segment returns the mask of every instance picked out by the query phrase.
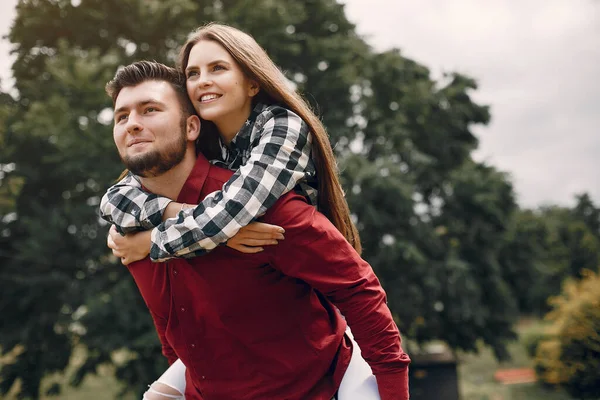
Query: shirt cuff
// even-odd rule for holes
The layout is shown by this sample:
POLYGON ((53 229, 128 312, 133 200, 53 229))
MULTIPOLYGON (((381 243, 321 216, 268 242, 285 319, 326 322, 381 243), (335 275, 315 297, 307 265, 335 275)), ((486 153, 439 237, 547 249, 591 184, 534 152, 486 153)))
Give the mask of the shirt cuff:
POLYGON ((409 394, 408 375, 408 366, 400 372, 394 373, 376 375, 377 384, 381 400, 408 400, 410 396, 409 394))
POLYGON ((157 203, 152 205, 156 207, 156 208, 152 213, 148 214, 147 206, 141 207, 139 218, 140 225, 146 229, 151 229, 158 226, 163 222, 162 218, 165 211, 169 203, 173 201, 173 200, 163 197, 157 196, 152 200, 157 203))
POLYGON ((152 262, 163 262, 175 257, 170 254, 162 249, 158 244, 158 235, 160 235, 160 231, 155 227, 151 232, 151 243, 150 252, 149 256, 152 262))

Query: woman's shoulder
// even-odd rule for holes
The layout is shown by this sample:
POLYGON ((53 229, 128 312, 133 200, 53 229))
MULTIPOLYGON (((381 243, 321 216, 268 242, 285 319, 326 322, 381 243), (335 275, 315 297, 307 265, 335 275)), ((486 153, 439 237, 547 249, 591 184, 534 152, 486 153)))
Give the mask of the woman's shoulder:
POLYGON ((256 125, 260 124, 264 125, 267 121, 274 120, 279 120, 283 122, 287 119, 296 120, 302 121, 301 117, 296 114, 296 113, 285 106, 278 104, 272 104, 268 105, 264 104, 258 104, 255 109, 258 113, 256 120, 256 125))
POLYGON ((278 104, 264 105, 261 104, 258 114, 255 121, 254 131, 257 133, 267 129, 275 129, 283 127, 299 131, 303 131, 307 129, 307 125, 305 121, 293 111, 286 107, 278 104))

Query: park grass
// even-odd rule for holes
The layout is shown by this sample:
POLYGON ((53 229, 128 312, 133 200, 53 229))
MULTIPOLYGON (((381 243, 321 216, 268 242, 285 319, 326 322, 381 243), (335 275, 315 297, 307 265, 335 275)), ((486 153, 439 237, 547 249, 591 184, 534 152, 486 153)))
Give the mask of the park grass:
POLYGON ((494 373, 499 369, 533 367, 533 362, 529 357, 527 353, 524 339, 531 332, 540 329, 541 322, 536 320, 524 320, 515 327, 520 339, 509 344, 508 349, 511 356, 510 361, 500 363, 496 361, 491 350, 480 345, 478 354, 459 354, 459 388, 461 395, 461 400, 574 400, 562 390, 556 390, 543 387, 538 383, 533 383, 505 385, 494 380, 494 373))
MULTIPOLYGON (((85 352, 82 348, 77 348, 74 352, 71 365, 62 373, 50 374, 43 379, 40 400, 114 400, 119 398, 118 394, 125 387, 114 378, 114 368, 107 365, 100 365, 96 374, 90 374, 86 376, 80 386, 74 387, 68 385, 71 377, 85 352), (61 384, 62 389, 60 394, 52 396, 44 394, 55 383, 61 384)), ((17 400, 16 394, 19 386, 18 382, 7 395, 2 399, 11 400, 17 400)), ((135 400, 134 396, 130 394, 121 398, 123 400, 135 400)))

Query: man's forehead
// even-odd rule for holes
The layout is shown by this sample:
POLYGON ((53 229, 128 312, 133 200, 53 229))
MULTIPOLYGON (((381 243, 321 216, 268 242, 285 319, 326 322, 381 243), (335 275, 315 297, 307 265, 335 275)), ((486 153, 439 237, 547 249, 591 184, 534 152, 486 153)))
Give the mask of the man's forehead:
POLYGON ((147 102, 150 100, 166 103, 173 101, 177 101, 175 91, 168 82, 164 81, 149 80, 134 86, 128 86, 121 89, 115 101, 115 109, 124 108, 129 108, 134 107, 138 104, 147 102))

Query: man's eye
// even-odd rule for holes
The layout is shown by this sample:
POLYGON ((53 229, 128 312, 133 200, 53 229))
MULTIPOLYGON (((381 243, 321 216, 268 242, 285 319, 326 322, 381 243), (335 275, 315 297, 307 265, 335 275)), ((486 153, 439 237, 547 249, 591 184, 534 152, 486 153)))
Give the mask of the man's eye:
POLYGON ((117 115, 116 121, 119 122, 125 120, 127 117, 127 115, 123 114, 118 116, 117 115))
POLYGON ((156 108, 154 107, 147 107, 145 111, 147 113, 156 111, 156 108))

